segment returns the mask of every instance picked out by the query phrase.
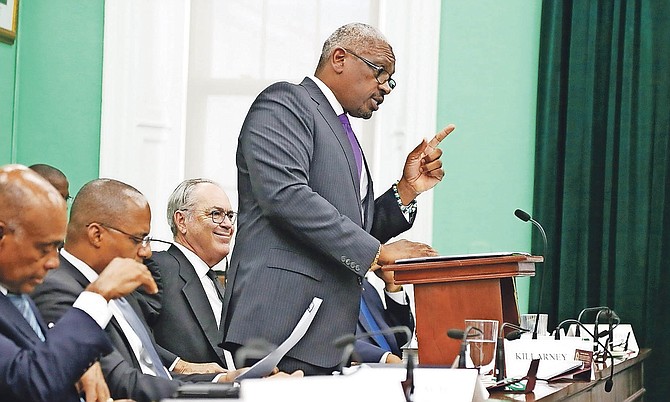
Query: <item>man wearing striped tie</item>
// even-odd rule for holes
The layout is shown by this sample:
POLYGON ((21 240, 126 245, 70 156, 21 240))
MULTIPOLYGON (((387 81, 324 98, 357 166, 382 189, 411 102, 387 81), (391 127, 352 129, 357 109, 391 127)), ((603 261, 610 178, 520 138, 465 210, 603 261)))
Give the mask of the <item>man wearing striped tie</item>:
MULTIPOLYGON (((88 285, 74 302, 74 308, 67 308, 61 319, 48 329, 28 294, 42 281, 48 271, 58 267, 58 251, 62 245, 66 227, 66 202, 54 187, 32 170, 20 165, 8 165, 0 168, 0 272, 0 393, 3 401, 79 401, 80 377, 100 356, 111 351, 112 347, 103 329, 111 317, 111 313, 107 308, 108 302, 126 295, 142 284, 149 293, 156 293, 157 287, 146 267, 130 259, 117 259, 108 266, 107 273, 88 285)), ((106 385, 101 381, 86 389, 86 400, 105 401, 110 399, 106 385)), ((95 372, 87 371, 86 376, 95 376, 95 372)))

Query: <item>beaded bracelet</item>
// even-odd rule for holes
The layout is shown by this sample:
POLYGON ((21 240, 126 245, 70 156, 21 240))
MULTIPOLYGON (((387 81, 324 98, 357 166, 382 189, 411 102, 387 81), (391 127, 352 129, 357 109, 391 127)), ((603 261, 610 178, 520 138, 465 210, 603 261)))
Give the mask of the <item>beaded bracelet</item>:
POLYGON ((380 258, 381 249, 382 245, 380 243, 380 245, 374 259, 371 264, 370 267, 371 268, 378 264, 379 256, 380 258))
POLYGON ((398 191, 398 186, 399 181, 397 181, 392 185, 393 192, 400 209, 403 214, 411 214, 416 212, 417 207, 417 203, 416 199, 412 200, 408 205, 403 205, 401 198, 398 191))

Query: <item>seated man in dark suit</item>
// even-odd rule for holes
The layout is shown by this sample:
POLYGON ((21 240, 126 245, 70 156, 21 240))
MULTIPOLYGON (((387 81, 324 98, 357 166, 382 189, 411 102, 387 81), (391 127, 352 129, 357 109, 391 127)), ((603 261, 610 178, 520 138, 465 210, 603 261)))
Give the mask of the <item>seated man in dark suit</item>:
POLYGON ((375 331, 383 331, 395 326, 405 326, 409 329, 410 333, 414 331, 414 320, 409 303, 409 299, 402 286, 394 284, 392 271, 383 271, 378 266, 372 269, 384 282, 384 292, 386 307, 385 307, 377 290, 366 277, 363 281, 363 291, 356 333, 357 336, 368 333, 369 337, 359 339, 355 345, 355 354, 363 363, 402 363, 402 347, 410 340, 405 333, 370 335, 375 331))
MULTIPOLYGON (((10 165, 0 168, 0 272, 0 393, 3 401, 79 401, 79 393, 74 384, 99 356, 110 352, 113 348, 103 329, 111 317, 107 301, 126 295, 142 284, 149 293, 156 293, 157 287, 146 267, 132 260, 116 259, 107 268, 107 272, 84 288, 72 307, 65 309, 61 319, 50 328, 45 325, 32 300, 27 296, 49 271, 59 266, 58 250, 62 244, 66 228, 66 205, 64 199, 53 186, 35 172, 23 166, 10 165)), ((108 400, 109 392, 104 385, 94 390, 103 392, 96 395, 86 394, 87 400, 108 400)))
POLYGON ((230 244, 234 231, 235 213, 226 194, 220 186, 212 181, 203 179, 188 179, 179 184, 168 199, 167 218, 174 237, 174 244, 165 251, 153 253, 152 258, 146 262, 151 271, 157 274, 162 299, 161 308, 152 326, 157 343, 180 357, 193 362, 216 362, 222 367, 228 367, 223 350, 219 345, 223 340, 223 328, 221 324, 223 288, 212 268, 223 260, 230 251, 230 244), (182 336, 184 328, 188 328, 188 337, 182 336))
MULTIPOLYGON (((82 188, 72 204, 65 245, 60 256, 61 268, 49 274, 33 294, 36 303, 47 321, 56 321, 85 287, 97 277, 104 274, 107 264, 116 257, 128 257, 140 262, 151 256, 149 231, 151 218, 150 206, 144 196, 136 189, 124 183, 109 179, 99 179, 88 183, 82 188)), ((137 298, 134 294, 109 304, 114 315, 106 329, 114 347, 114 352, 101 359, 102 368, 112 396, 118 398, 132 398, 139 402, 158 400, 172 396, 182 382, 172 376, 164 366, 174 361, 175 356, 156 345, 143 319, 137 298)), ((232 381, 238 373, 232 372, 210 373, 180 379, 206 381, 232 381)), ((198 372, 195 366, 190 372, 198 372)))

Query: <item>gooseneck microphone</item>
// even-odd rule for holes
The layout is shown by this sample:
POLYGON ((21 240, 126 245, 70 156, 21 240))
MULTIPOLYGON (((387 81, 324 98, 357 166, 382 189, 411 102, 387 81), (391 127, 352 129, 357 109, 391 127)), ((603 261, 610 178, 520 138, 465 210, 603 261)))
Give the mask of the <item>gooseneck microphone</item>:
POLYGON ((529 332, 528 330, 512 323, 505 322, 500 326, 499 335, 497 339, 496 349, 495 372, 496 380, 499 381, 503 380, 506 376, 505 363, 504 339, 511 340, 519 339, 523 332, 529 332), (504 329, 508 327, 515 329, 506 335, 504 335, 504 329))
MULTIPOLYGON (((521 220, 525 222, 530 221, 534 226, 538 228, 542 236, 543 242, 543 257, 547 258, 546 257, 547 247, 547 239, 545 231, 542 226, 535 220, 526 212, 520 209, 516 209, 514 212, 514 215, 521 220)), ((532 334, 532 339, 537 339, 538 326, 540 319, 540 311, 542 298, 543 294, 544 280, 544 269, 540 277, 540 288, 538 298, 537 311, 536 315, 534 328, 532 334)))
POLYGON ((594 339, 595 343, 599 345, 603 348, 604 352, 611 360, 610 375, 607 381, 606 379, 604 388, 606 392, 610 392, 613 387, 614 361, 614 357, 610 350, 601 343, 598 337, 597 337, 586 328, 583 323, 577 320, 571 319, 567 319, 558 324, 558 326, 556 327, 554 336, 556 340, 560 340, 560 330, 563 325, 568 324, 575 324, 583 330, 590 336, 594 339))
POLYGON ((447 332, 448 337, 454 339, 461 340, 461 344, 459 354, 456 359, 452 365, 452 368, 455 368, 457 359, 457 368, 466 368, 466 357, 467 339, 476 337, 482 335, 483 333, 481 329, 471 326, 469 326, 464 329, 466 330, 454 329, 449 329, 447 332))

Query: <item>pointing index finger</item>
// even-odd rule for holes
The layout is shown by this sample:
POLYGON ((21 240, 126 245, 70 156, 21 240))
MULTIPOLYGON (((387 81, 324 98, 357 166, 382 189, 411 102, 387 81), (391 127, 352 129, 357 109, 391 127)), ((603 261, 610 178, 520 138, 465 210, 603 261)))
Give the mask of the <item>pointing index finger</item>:
POLYGON ((449 124, 435 135, 429 142, 428 145, 431 149, 435 149, 439 145, 441 141, 449 135, 455 129, 455 125, 451 124, 449 124))

